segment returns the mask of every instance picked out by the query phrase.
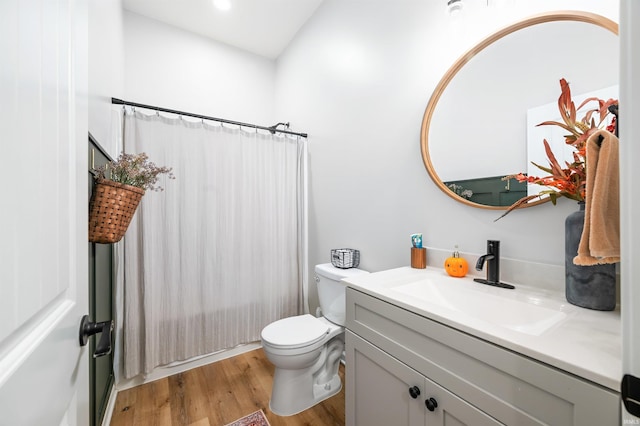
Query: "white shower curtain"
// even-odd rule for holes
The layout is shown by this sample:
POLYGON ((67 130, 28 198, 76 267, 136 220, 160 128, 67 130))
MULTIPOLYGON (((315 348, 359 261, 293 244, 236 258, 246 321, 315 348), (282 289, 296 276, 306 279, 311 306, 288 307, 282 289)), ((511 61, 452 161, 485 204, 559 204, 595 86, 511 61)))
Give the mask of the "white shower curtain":
POLYGON ((127 111, 125 118, 124 146, 127 153, 146 152, 155 164, 174 168, 175 180, 164 179, 162 192, 147 191, 125 237, 124 328, 124 373, 127 378, 151 372, 155 367, 260 340, 260 329, 275 320, 306 311, 305 230, 305 139, 231 128, 227 125, 127 111))

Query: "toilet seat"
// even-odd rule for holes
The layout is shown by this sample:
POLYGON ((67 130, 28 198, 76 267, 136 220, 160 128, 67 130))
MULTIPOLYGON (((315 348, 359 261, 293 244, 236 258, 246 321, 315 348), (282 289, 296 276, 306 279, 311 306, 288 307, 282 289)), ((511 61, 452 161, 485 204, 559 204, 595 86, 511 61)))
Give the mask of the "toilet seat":
POLYGON ((286 318, 276 321, 268 325, 262 330, 261 337, 269 346, 276 348, 289 348, 293 349, 308 346, 323 340, 330 330, 330 325, 308 314, 286 318))

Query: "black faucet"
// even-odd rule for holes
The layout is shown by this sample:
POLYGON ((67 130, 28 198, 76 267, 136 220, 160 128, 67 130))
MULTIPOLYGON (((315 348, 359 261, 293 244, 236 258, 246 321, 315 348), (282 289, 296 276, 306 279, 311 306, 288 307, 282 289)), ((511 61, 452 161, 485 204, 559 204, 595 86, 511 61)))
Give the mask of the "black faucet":
POLYGON ((480 256, 476 264, 476 270, 481 271, 486 261, 487 267, 487 279, 474 278, 474 281, 480 283, 494 286, 509 289, 515 289, 513 285, 502 283, 500 281, 500 271, 499 267, 500 259, 500 241, 494 240, 487 240, 487 254, 480 256))

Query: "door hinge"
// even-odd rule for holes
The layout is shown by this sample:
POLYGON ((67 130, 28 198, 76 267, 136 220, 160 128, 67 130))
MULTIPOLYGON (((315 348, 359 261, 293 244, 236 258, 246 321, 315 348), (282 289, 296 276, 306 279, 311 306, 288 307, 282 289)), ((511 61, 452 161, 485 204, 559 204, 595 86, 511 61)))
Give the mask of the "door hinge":
POLYGON ((630 375, 624 375, 622 380, 621 389, 621 394, 622 400, 627 411, 631 414, 637 417, 640 417, 640 378, 630 375))

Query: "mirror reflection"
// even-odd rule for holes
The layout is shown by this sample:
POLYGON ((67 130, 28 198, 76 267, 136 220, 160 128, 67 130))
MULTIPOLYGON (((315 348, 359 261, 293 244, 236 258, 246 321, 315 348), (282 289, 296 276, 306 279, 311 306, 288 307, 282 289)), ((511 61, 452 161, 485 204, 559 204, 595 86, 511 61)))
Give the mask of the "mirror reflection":
MULTIPOLYGON (((559 80, 564 77, 571 85, 572 92, 577 94, 592 92, 618 85, 618 57, 617 24, 603 17, 585 13, 564 13, 540 15, 511 26, 486 39, 456 62, 438 85, 426 109, 421 138, 423 160, 431 177, 445 193, 466 204, 486 208, 503 209, 527 194, 527 185, 514 180, 503 182, 504 176, 527 171, 529 160, 527 153, 528 111, 550 103, 555 105, 560 94, 559 80)), ((542 201, 533 201, 532 206, 542 201)))

